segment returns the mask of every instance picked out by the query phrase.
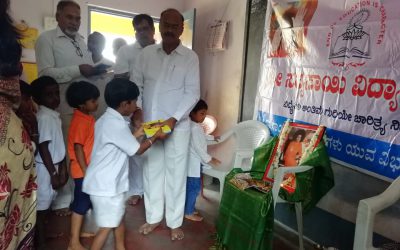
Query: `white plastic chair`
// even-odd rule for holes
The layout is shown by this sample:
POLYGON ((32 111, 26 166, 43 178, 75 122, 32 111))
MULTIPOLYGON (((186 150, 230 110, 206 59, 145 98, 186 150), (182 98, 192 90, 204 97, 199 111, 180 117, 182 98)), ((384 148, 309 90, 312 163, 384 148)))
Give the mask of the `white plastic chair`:
POLYGON ((244 170, 249 170, 251 166, 246 166, 243 164, 244 160, 253 158, 254 149, 266 142, 270 137, 270 133, 268 127, 262 123, 258 121, 254 120, 249 120, 237 124, 230 130, 222 135, 221 136, 219 141, 210 141, 208 145, 213 145, 222 143, 228 139, 232 136, 235 138, 235 148, 233 149, 234 153, 234 158, 233 163, 230 170, 222 170, 206 165, 203 169, 203 174, 214 177, 219 179, 220 184, 220 195, 222 198, 222 195, 225 177, 229 172, 233 168, 241 168, 244 170))
MULTIPOLYGON (((307 171, 313 168, 311 167, 313 166, 297 166, 295 167, 279 167, 276 172, 274 177, 274 181, 272 190, 274 206, 274 211, 275 209, 276 203, 288 203, 288 201, 284 200, 279 197, 279 191, 284 178, 285 174, 292 173, 299 173, 307 171)), ((298 229, 299 245, 299 249, 302 250, 304 249, 303 236, 303 225, 302 210, 302 206, 301 202, 295 202, 295 206, 297 225, 298 229)), ((273 171, 272 167, 269 171, 273 171)))
POLYGON ((397 202, 400 198, 400 177, 398 177, 384 192, 376 196, 366 199, 360 200, 357 213, 355 235, 353 249, 356 250, 366 250, 379 249, 374 247, 373 246, 372 242, 373 234, 373 230, 375 215, 381 211, 397 202))

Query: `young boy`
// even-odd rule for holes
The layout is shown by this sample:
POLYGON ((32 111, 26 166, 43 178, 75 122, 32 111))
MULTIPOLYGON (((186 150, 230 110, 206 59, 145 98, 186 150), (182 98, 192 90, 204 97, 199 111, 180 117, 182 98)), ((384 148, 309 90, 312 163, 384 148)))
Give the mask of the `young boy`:
POLYGON ((106 85, 105 92, 105 100, 108 106, 106 111, 95 124, 95 131, 94 144, 90 163, 83 182, 83 191, 90 195, 90 199, 92 203, 94 216, 96 223, 99 228, 91 247, 92 250, 101 249, 110 231, 113 230, 115 237, 115 250, 125 249, 124 244, 124 228, 123 218, 125 210, 125 193, 129 190, 128 171, 128 158, 135 154, 141 154, 151 146, 156 140, 166 138, 160 129, 153 137, 145 140, 140 145, 135 137, 143 136, 143 128, 133 135, 124 117, 129 116, 136 110, 136 103, 139 93, 138 87, 132 82, 123 78, 115 78, 106 85))
POLYGON ((100 94, 98 89, 94 84, 83 81, 73 83, 67 88, 66 97, 68 103, 74 110, 68 133, 68 152, 70 159, 70 168, 71 176, 74 180, 75 185, 74 190, 74 199, 70 208, 72 212, 71 221, 71 233, 69 245, 69 250, 80 250, 85 249, 80 243, 79 238, 80 232, 84 217, 87 212, 91 207, 90 198, 88 194, 82 192, 82 185, 86 170, 89 163, 94 141, 94 132, 95 120, 92 113, 96 111, 98 107, 98 99, 100 94))
POLYGON ((63 186, 68 179, 68 175, 66 166, 65 147, 61 126, 61 120, 58 112, 54 111, 60 105, 60 96, 59 85, 53 78, 46 76, 42 76, 32 82, 32 94, 34 101, 40 106, 36 115, 38 126, 39 135, 38 144, 39 153, 35 158, 36 163, 38 188, 37 193, 37 229, 36 236, 38 249, 43 249, 46 239, 44 229, 44 224, 51 204, 56 194, 55 190, 63 186))
POLYGON ((201 162, 213 165, 221 164, 219 160, 210 156, 207 152, 207 140, 218 140, 219 137, 208 136, 205 134, 203 129, 200 125, 204 120, 207 114, 208 106, 205 101, 200 99, 190 113, 191 123, 191 135, 189 156, 188 165, 188 171, 186 195, 185 210, 185 218, 194 221, 202 221, 203 217, 195 212, 195 207, 196 199, 200 191, 201 185, 200 175, 201 173, 201 162))
POLYGON ((20 105, 16 112, 16 114, 22 121, 24 127, 28 133, 31 139, 35 144, 36 148, 38 145, 38 128, 36 116, 36 113, 32 99, 32 88, 29 84, 22 80, 19 80, 21 95, 21 100, 20 105))

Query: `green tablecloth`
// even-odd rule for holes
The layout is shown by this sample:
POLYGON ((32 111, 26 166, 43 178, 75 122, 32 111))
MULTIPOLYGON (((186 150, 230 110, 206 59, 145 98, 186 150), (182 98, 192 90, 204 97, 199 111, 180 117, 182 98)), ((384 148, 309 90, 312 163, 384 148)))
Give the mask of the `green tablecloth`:
MULTIPOLYGON (((296 190, 292 195, 285 190, 280 188, 280 197, 290 202, 302 202, 303 209, 304 213, 310 211, 317 203, 334 185, 334 177, 328 153, 325 144, 321 141, 311 154, 307 158, 301 165, 305 165, 314 166, 311 170, 301 173, 296 174, 296 190)), ((266 168, 267 163, 271 156, 274 147, 279 138, 275 137, 265 144, 261 146, 254 151, 254 157, 251 170, 253 171, 264 172, 266 168)))
MULTIPOLYGON (((243 191, 232 185, 229 181, 236 173, 241 172, 241 169, 233 169, 227 176, 224 186, 224 190, 219 210, 219 214, 217 222, 217 229, 219 246, 231 250, 265 250, 272 249, 273 231, 274 218, 273 211, 272 193, 265 194, 255 190, 249 189, 243 191)), ((260 173, 258 177, 261 178, 263 173, 260 173)))
MULTIPOLYGON (((255 190, 249 189, 242 191, 228 181, 237 173, 243 171, 240 169, 233 169, 226 177, 224 185, 224 191, 219 210, 219 216, 217 220, 217 234, 218 246, 223 249, 234 250, 263 250, 272 249, 272 245, 274 216, 272 192, 266 194, 255 190)), ((322 141, 303 164, 313 166, 313 169, 303 173, 296 174, 296 193, 290 194, 281 189, 280 196, 286 200, 292 202, 302 202, 303 208, 305 212, 309 211, 334 185, 333 174, 325 145, 322 141)), ((255 150, 251 173, 254 178, 261 179, 265 170, 268 160, 277 141, 277 138, 273 138, 268 142, 255 150)))

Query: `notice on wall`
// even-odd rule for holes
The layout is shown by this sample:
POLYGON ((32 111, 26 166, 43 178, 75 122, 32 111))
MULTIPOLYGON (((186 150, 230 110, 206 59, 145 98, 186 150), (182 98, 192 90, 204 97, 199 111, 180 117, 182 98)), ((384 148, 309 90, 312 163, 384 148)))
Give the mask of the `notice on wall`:
POLYGON ((230 22, 222 21, 217 21, 215 22, 209 26, 208 30, 207 49, 213 51, 220 51, 225 50, 226 44, 226 39, 228 24, 230 22))
POLYGON ((257 119, 267 124, 273 134, 277 135, 287 119, 302 123, 327 126, 325 141, 332 159, 349 166, 385 179, 394 179, 400 175, 400 31, 400 2, 396 0, 381 1, 377 0, 303 0, 299 1, 287 0, 272 0, 268 4, 264 34, 263 49, 255 108, 257 119))

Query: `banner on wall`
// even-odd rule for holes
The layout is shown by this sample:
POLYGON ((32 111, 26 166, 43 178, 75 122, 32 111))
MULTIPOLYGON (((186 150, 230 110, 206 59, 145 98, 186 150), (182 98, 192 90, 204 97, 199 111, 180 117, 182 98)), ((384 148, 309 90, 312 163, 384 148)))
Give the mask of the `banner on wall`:
POLYGON ((299 122, 327 126, 326 144, 331 157, 343 163, 384 179, 394 179, 400 175, 400 17, 400 0, 302 0, 298 1, 288 0, 271 0, 268 4, 264 34, 263 49, 255 108, 257 119, 267 124, 273 134, 278 134, 284 122, 289 119, 299 122))

